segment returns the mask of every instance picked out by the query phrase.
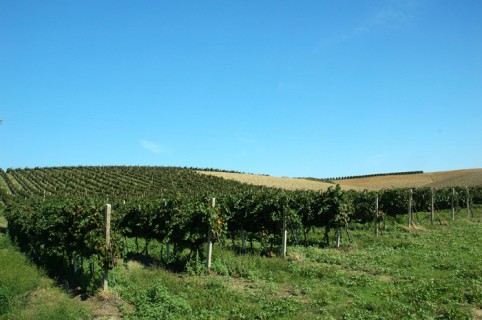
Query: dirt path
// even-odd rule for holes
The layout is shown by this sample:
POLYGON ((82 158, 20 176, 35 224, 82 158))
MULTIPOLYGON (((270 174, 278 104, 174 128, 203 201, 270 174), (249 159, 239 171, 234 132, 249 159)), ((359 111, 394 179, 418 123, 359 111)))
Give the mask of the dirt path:
POLYGON ((101 292, 92 297, 86 297, 82 295, 77 295, 72 298, 82 305, 83 305, 92 311, 93 318, 99 320, 118 320, 123 319, 122 315, 119 309, 121 303, 121 299, 117 295, 109 293, 103 293, 101 292))

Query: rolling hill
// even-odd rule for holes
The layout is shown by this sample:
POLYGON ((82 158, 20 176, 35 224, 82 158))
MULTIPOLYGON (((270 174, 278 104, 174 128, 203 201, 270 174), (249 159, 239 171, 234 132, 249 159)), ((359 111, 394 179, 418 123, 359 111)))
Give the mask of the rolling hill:
POLYGON ((222 194, 255 186, 278 188, 289 190, 325 190, 338 184, 345 190, 374 190, 397 188, 435 187, 435 188, 482 185, 482 169, 473 169, 426 173, 385 175, 336 180, 332 181, 310 178, 293 178, 196 169, 190 168, 160 167, 144 167, 113 166, 109 167, 62 167, 0 170, 0 201, 11 195, 27 196, 35 194, 40 195, 58 194, 95 195, 109 197, 141 195, 155 195, 175 193, 181 193, 194 194, 206 192, 214 194, 222 194))
POLYGON ((429 187, 440 188, 458 186, 469 186, 482 185, 482 169, 467 169, 463 170, 446 171, 403 175, 387 175, 362 178, 337 180, 330 182, 326 182, 319 180, 304 179, 298 178, 277 177, 258 175, 223 172, 197 171, 200 173, 211 175, 250 184, 282 188, 292 190, 298 189, 307 190, 325 190, 329 187, 338 184, 344 189, 363 190, 378 190, 386 188, 429 187))

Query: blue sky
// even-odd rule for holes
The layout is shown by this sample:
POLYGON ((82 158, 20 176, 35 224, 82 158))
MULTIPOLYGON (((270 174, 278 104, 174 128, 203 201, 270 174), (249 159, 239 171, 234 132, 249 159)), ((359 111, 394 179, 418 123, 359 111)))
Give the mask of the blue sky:
POLYGON ((0 1, 0 120, 0 168, 73 165, 157 165, 206 167, 292 177, 327 177, 413 170, 434 171, 482 167, 482 0, 446 0, 286 1, 282 0, 168 1, 0 1))

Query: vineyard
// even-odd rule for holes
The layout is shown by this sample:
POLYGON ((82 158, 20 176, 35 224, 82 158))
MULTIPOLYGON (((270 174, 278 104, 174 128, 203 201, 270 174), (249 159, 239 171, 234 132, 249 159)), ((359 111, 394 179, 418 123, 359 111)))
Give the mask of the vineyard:
MULTIPOLYGON (((342 190, 338 185, 323 191, 287 190, 249 185, 199 173, 189 168, 157 167, 59 167, 52 168, 18 169, 0 170, 0 205, 8 222, 8 234, 15 244, 37 264, 43 266, 53 275, 63 274, 80 284, 87 292, 94 293, 107 270, 115 270, 118 265, 133 259, 156 264, 175 272, 189 272, 196 275, 204 274, 211 266, 212 243, 215 243, 214 256, 219 249, 232 251, 237 254, 264 257, 285 256, 302 248, 351 247, 355 235, 353 229, 363 229, 369 236, 389 229, 388 225, 402 225, 408 230, 417 230, 417 224, 446 225, 461 217, 471 219, 478 207, 473 204, 482 204, 482 187, 391 189, 372 191, 342 190), (107 209, 111 216, 109 236, 106 244, 105 226, 107 209)), ((223 269, 216 265, 213 272, 223 273, 223 269)))

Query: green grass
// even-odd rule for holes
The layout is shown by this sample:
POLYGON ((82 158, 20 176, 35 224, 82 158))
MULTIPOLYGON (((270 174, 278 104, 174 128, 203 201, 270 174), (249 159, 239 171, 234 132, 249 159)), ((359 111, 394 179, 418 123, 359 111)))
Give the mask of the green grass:
MULTIPOLYGON (((0 233, 0 319, 88 319, 92 318, 90 312, 70 299, 67 294, 55 286, 54 281, 48 278, 31 263, 11 244, 8 238, 4 233, 0 233)), ((0 227, 5 228, 6 224, 4 217, 0 215, 0 227)))
MULTIPOLYGON (((439 212, 441 224, 437 221, 432 227, 429 223, 425 212, 418 215, 426 230, 409 233, 395 221, 388 222, 386 231, 376 239, 372 234, 371 226, 355 226, 351 232, 354 241, 350 246, 345 242, 342 249, 310 247, 289 247, 289 257, 285 259, 262 257, 258 255, 238 255, 228 247, 215 246, 212 268, 210 274, 174 273, 166 270, 154 262, 148 266, 131 261, 113 271, 111 275, 112 290, 120 294, 124 301, 123 312, 127 319, 371 319, 470 319, 480 317, 482 305, 482 250, 480 244, 482 240, 482 214, 479 208, 470 221, 466 220, 463 211, 458 213, 456 221, 447 224, 449 212, 439 212)), ((151 253, 159 252, 154 243, 151 253)), ((204 262, 198 261, 201 269, 204 262)))
MULTIPOLYGON (((419 213, 416 223, 422 230, 407 232, 403 218, 387 219, 384 231, 378 238, 373 237, 372 225, 352 225, 350 233, 353 241, 349 245, 344 236, 341 249, 313 247, 289 246, 288 258, 263 257, 258 254, 237 254, 229 241, 225 247, 214 246, 212 269, 207 275, 204 271, 204 263, 201 258, 193 259, 185 273, 176 273, 165 269, 159 259, 161 245, 152 240, 149 247, 150 257, 142 262, 128 261, 114 269, 110 274, 111 290, 122 297, 121 310, 126 319, 476 319, 482 316, 482 250, 480 244, 482 240, 482 208, 476 208, 469 221, 463 209, 456 214, 456 221, 451 222, 449 211, 438 212, 434 226, 430 225, 427 213, 419 213)), ((0 319, 92 319, 91 313, 70 298, 11 245, 5 234, 0 233, 0 319)), ((318 230, 310 235, 310 244, 322 238, 324 230, 318 230)), ((6 220, 0 215, 0 227, 6 227, 6 220)), ((133 251, 133 241, 128 243, 133 251)), ((145 242, 140 241, 140 250, 145 242)))

